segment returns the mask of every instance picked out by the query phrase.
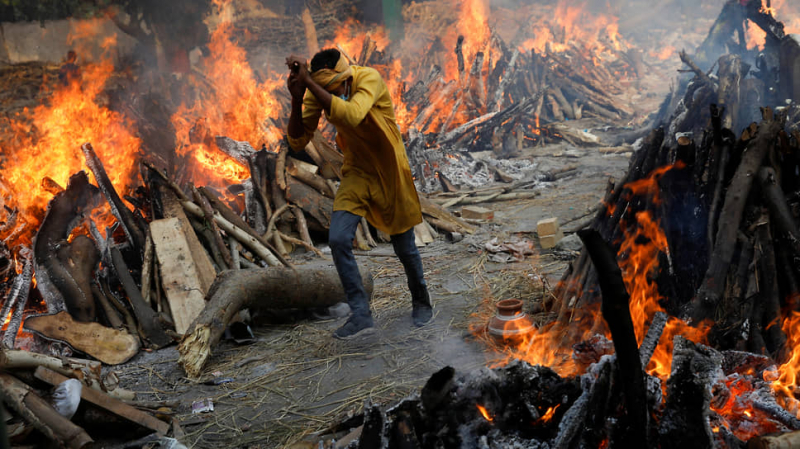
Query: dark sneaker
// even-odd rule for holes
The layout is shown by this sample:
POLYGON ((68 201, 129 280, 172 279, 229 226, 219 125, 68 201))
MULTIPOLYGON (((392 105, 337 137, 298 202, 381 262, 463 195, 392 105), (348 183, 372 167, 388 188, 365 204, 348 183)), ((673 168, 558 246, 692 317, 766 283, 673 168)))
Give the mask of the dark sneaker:
POLYGON ((344 340, 348 340, 360 335, 365 335, 374 331, 374 322, 372 317, 357 317, 353 316, 347 320, 345 324, 334 332, 333 336, 338 339, 344 340))
POLYGON ((412 314, 412 318, 414 325, 418 327, 422 327, 432 321, 433 315, 433 310, 431 305, 422 303, 413 304, 412 314))

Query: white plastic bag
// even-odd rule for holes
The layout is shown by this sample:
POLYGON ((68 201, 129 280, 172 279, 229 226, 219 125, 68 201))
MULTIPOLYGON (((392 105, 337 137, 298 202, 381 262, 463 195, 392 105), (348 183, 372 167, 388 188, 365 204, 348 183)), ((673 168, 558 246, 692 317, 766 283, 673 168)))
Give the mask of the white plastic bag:
POLYGON ((57 386, 52 396, 52 405, 57 412, 70 420, 77 410, 80 402, 82 389, 82 383, 76 379, 68 379, 57 386))

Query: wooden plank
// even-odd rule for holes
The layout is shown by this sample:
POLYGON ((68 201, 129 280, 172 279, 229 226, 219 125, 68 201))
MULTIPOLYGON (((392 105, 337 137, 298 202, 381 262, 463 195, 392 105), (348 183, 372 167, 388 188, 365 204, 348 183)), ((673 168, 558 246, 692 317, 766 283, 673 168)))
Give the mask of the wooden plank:
POLYGON ((216 271, 214 268, 210 257, 200 242, 192 227, 180 201, 170 189, 162 189, 163 206, 165 218, 179 218, 182 231, 186 238, 192 259, 196 265, 200 282, 201 292, 205 295, 216 277, 216 271))
POLYGON ((75 321, 69 313, 63 311, 53 315, 37 315, 26 318, 23 324, 24 329, 35 332, 47 338, 59 340, 66 342, 75 349, 88 354, 106 364, 115 365, 126 362, 139 352, 139 342, 137 338, 124 331, 107 327, 95 322, 90 323, 75 321))
POLYGON ((185 333, 192 321, 198 316, 205 306, 204 296, 207 289, 202 284, 201 271, 193 257, 186 233, 179 218, 174 217, 154 221, 150 223, 150 229, 153 240, 162 278, 162 282, 171 311, 177 333, 181 334, 185 333))
MULTIPOLYGON (((164 435, 170 430, 170 425, 150 415, 109 396, 102 392, 89 388, 81 388, 81 398, 120 417, 164 435)), ((36 378, 55 386, 69 379, 68 378, 47 368, 41 366, 36 369, 34 374, 36 378)))

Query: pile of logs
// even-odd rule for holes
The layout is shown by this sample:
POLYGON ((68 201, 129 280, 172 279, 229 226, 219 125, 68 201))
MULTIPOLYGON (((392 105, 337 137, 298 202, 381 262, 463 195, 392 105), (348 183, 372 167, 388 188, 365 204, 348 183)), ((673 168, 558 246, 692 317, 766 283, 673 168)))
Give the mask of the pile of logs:
POLYGON ((5 413, 1 423, 5 431, 0 432, 0 446, 27 444, 33 447, 49 447, 47 440, 55 441, 63 447, 74 449, 86 447, 94 441, 92 435, 108 435, 114 432, 132 439, 154 432, 164 437, 171 433, 175 439, 183 436, 182 430, 173 416, 178 404, 136 400, 134 392, 119 387, 119 379, 114 371, 102 369, 101 362, 70 357, 56 357, 24 351, 4 349, 0 353, 0 396, 10 413, 5 413))
MULTIPOLYGON (((495 34, 485 52, 478 52, 468 67, 461 51, 464 37, 460 36, 455 51, 458 59, 459 79, 446 81, 440 67, 427 61, 436 61, 436 51, 443 51, 440 45, 432 45, 419 61, 420 78, 404 85, 399 106, 414 117, 407 127, 409 152, 432 147, 453 151, 461 149, 472 151, 492 150, 501 157, 513 157, 524 144, 529 146, 563 140, 573 143, 587 144, 580 136, 566 135, 562 128, 545 126, 550 123, 592 116, 607 120, 617 120, 632 116, 633 110, 617 97, 625 91, 621 83, 622 74, 635 77, 635 71, 623 54, 612 63, 595 63, 600 60, 594 50, 572 42, 562 51, 548 50, 540 54, 533 50, 526 52, 508 46, 495 34)), ((390 46, 386 52, 374 52, 362 62, 382 70, 389 66, 390 46)), ((367 36, 364 46, 374 45, 367 36)), ((359 63, 363 59, 363 55, 353 61, 359 63)))

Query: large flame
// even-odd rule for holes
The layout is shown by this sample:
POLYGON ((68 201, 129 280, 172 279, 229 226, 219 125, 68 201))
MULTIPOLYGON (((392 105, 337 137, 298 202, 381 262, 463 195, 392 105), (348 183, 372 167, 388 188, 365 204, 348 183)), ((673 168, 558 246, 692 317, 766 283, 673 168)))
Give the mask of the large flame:
MULTIPOLYGON (((81 65, 81 77, 56 89, 45 103, 33 109, 30 120, 11 121, 10 127, 14 138, 9 141, 0 143, 0 151, 9 155, 2 169, 2 178, 14 193, 12 197, 24 220, 30 225, 26 234, 22 236, 20 243, 29 243, 33 231, 38 227, 42 214, 53 194, 43 186, 43 180, 49 178, 62 187, 66 187, 69 176, 83 169, 89 172, 80 148, 81 143, 91 142, 104 165, 114 187, 123 193, 132 182, 136 167, 133 162, 141 145, 124 116, 105 107, 104 86, 115 70, 111 60, 111 54, 107 51, 104 59, 98 63, 81 65)), ((76 27, 70 38, 70 44, 81 54, 81 46, 95 38, 93 31, 101 28, 90 20, 84 26, 76 27)), ((112 49, 116 43, 112 40, 106 40, 103 44, 106 50, 112 49)))
POLYGON ((171 119, 177 135, 178 153, 182 155, 191 152, 197 163, 192 178, 194 182, 212 184, 216 182, 236 183, 250 176, 247 168, 222 153, 208 140, 197 142, 190 137, 191 133, 206 137, 226 136, 235 140, 248 142, 257 149, 264 145, 270 146, 280 140, 284 132, 273 124, 284 113, 276 93, 277 89, 285 89, 282 79, 277 75, 261 83, 256 81, 256 77, 246 58, 245 50, 237 45, 232 37, 232 26, 233 8, 229 0, 215 0, 214 4, 218 8, 220 21, 213 33, 208 46, 211 54, 204 61, 205 66, 202 75, 196 76, 197 95, 180 106, 171 119))

